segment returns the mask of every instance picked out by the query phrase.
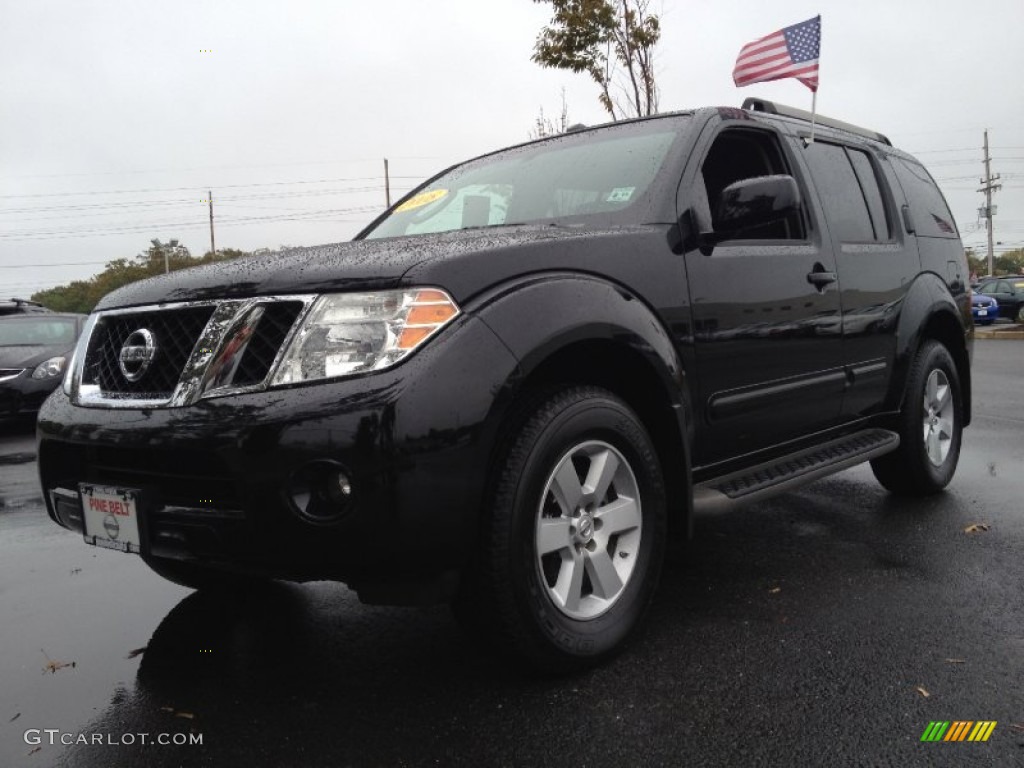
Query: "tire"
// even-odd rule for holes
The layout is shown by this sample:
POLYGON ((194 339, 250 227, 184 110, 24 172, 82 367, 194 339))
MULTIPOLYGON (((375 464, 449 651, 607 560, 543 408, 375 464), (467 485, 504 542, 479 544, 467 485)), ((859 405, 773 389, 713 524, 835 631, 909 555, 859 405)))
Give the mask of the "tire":
POLYGON ((188 588, 207 591, 222 590, 240 590, 266 583, 270 580, 246 576, 220 571, 191 562, 148 556, 142 556, 143 561, 158 575, 171 582, 188 588))
POLYGON ((892 492, 905 495, 922 496, 939 492, 949 484, 956 469, 961 448, 963 417, 961 386, 955 363, 945 346, 934 340, 927 340, 918 351, 910 370, 903 407, 896 426, 901 442, 899 449, 870 462, 873 472, 881 484, 892 492))
POLYGON ((600 663, 618 652, 642 618, 655 591, 664 554, 666 509, 665 490, 659 461, 647 431, 628 405, 608 391, 592 387, 579 387, 555 392, 517 419, 492 474, 490 504, 472 568, 466 577, 454 610, 466 627, 533 669, 548 673, 571 673, 600 663))
POLYGON ((1019 323, 1024 323, 1024 305, 1021 305, 1016 312, 1015 321, 1019 323))

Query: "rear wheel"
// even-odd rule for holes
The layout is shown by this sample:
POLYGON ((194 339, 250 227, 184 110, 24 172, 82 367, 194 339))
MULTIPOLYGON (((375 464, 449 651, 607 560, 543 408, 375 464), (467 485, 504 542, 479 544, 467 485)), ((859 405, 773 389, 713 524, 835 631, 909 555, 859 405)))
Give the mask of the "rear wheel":
POLYGON ((934 340, 928 340, 920 348, 911 367, 904 404, 896 426, 901 439, 900 449, 872 461, 871 466, 876 477, 889 491, 909 495, 926 495, 940 491, 950 482, 957 466, 960 451, 963 421, 960 381, 954 361, 945 346, 934 340))
POLYGON ((568 389, 554 394, 524 416, 495 471, 490 513, 473 571, 468 574, 456 607, 457 616, 476 630, 483 630, 490 640, 535 668, 550 672, 569 672, 595 664, 616 653, 643 616, 655 589, 665 548, 665 493, 658 458, 644 426, 625 403, 607 391, 589 387, 568 389))

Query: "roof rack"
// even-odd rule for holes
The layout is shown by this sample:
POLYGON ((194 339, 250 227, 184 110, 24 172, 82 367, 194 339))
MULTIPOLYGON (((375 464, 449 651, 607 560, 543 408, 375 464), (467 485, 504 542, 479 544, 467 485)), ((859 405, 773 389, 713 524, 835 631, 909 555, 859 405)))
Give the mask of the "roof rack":
POLYGON ((848 123, 819 115, 813 115, 807 111, 761 99, 750 97, 745 99, 741 109, 793 118, 809 122, 813 119, 815 123, 848 132, 892 146, 892 142, 883 134, 848 123))

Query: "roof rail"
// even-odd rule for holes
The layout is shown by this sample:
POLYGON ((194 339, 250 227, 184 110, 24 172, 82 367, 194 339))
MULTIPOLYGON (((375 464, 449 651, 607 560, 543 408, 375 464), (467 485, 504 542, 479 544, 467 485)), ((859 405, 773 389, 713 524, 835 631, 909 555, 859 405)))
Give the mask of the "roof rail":
POLYGON ((848 132, 892 146, 892 142, 883 134, 835 119, 818 115, 796 108, 753 97, 747 97, 741 107, 746 110, 789 117, 809 122, 813 119, 815 123, 848 132))

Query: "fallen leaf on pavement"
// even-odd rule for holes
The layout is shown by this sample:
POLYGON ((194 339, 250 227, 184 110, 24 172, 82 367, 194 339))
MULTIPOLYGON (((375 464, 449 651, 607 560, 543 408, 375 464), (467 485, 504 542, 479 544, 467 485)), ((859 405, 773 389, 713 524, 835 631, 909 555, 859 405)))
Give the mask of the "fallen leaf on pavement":
POLYGON ((12 718, 10 718, 9 722, 13 722, 18 719, 21 715, 21 713, 20 712, 15 714, 12 718))
POLYGON ((38 752, 42 749, 40 746, 36 746, 34 749, 26 754, 30 756, 38 752))
POLYGON ((930 693, 924 688, 920 686, 919 686, 915 689, 924 697, 929 697, 930 693))
POLYGON ((54 674, 59 670, 68 667, 74 668, 77 664, 74 662, 69 662, 55 661, 50 658, 43 649, 40 649, 47 661, 42 670, 43 674, 47 672, 54 674))
POLYGON ((988 531, 990 530, 990 525, 983 523, 975 523, 964 528, 964 532, 969 534, 988 531))
POLYGON ((768 591, 772 594, 776 594, 780 592, 781 592, 781 587, 775 587, 768 591))
POLYGON ((130 651, 128 655, 124 658, 131 659, 135 658, 143 653, 147 650, 147 646, 130 651))
POLYGON ((1015 730, 1022 731, 1024 731, 1024 724, 1010 724, 1009 727, 1015 730))
POLYGON ((188 712, 175 712, 175 717, 190 719, 195 719, 195 714, 188 712))
POLYGON ((967 661, 963 659, 954 658, 948 658, 944 660, 949 663, 956 664, 963 664, 967 661))

